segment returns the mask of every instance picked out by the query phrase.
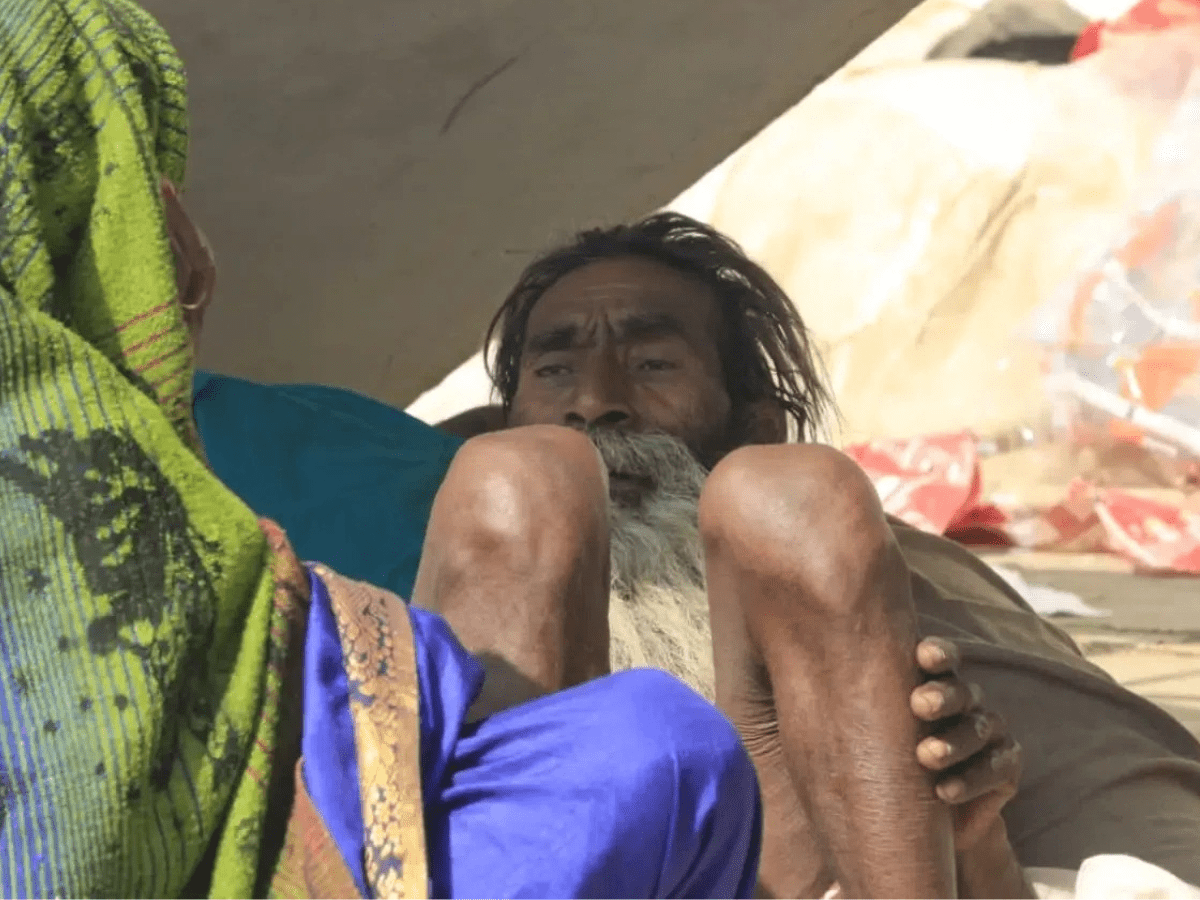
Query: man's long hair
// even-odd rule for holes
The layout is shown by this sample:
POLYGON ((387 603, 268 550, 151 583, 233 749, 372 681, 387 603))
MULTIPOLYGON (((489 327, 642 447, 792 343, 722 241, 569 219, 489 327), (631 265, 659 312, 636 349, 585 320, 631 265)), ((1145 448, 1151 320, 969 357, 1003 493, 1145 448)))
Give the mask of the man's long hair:
POLYGON ((530 312, 545 292, 561 278, 588 263, 627 256, 649 258, 692 276, 709 286, 716 295, 724 325, 719 352, 734 414, 764 400, 772 400, 786 413, 795 439, 812 440, 832 404, 808 330, 784 291, 764 269, 749 259, 736 243, 704 223, 678 213, 662 212, 628 225, 582 231, 570 242, 541 256, 527 267, 490 324, 485 339, 485 360, 490 378, 506 412, 510 410, 518 385, 521 359, 530 312))

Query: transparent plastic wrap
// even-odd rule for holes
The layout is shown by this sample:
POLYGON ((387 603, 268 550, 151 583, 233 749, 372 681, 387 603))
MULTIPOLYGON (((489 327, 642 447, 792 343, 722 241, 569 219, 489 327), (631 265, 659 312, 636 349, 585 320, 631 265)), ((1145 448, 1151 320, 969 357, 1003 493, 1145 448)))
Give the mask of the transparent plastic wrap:
POLYGON ((1151 169, 1136 196, 1135 212, 1094 261, 1035 311, 1032 336, 1047 350, 1046 366, 1051 432, 1072 445, 1107 454, 1121 446, 1138 448, 1161 460, 1174 482, 1191 480, 1200 461, 1200 75, 1193 74, 1171 121, 1155 147, 1151 169))

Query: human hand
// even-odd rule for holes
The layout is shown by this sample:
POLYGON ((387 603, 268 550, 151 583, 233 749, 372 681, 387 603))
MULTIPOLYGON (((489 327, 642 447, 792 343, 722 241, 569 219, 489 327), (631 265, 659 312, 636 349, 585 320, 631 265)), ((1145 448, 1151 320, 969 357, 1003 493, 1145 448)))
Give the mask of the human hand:
POLYGON ((917 663, 929 680, 913 689, 910 705, 917 718, 932 725, 932 733, 917 745, 917 757, 922 766, 936 774, 936 792, 953 810, 956 853, 961 857, 976 848, 984 838, 1000 834, 1007 843, 1000 811, 1016 793, 1021 772, 1021 748, 1009 733, 1001 715, 985 709, 983 693, 978 685, 967 683, 956 673, 961 659, 956 644, 944 638, 926 638, 917 646, 917 663))
MULTIPOLYGON (((1016 793, 1021 771, 1021 751, 1000 715, 985 710, 982 689, 963 680, 956 672, 961 660, 956 644, 944 638, 928 638, 919 642, 916 653, 918 665, 927 679, 910 693, 910 709, 920 720, 930 724, 931 734, 916 745, 919 764, 936 775, 936 793, 952 809, 959 895, 963 897, 1036 897, 1012 849, 1000 811, 1016 793)), ((841 900, 843 893, 836 881, 823 895, 823 900, 841 900)))

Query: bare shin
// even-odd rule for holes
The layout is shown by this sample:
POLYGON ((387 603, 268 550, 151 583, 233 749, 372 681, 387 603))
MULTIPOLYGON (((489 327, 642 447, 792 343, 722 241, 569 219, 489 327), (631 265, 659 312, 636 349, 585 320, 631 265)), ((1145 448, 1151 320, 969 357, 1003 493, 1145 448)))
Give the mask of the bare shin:
POLYGON ((467 649, 483 662, 486 673, 483 692, 471 713, 474 718, 608 673, 608 531, 605 480, 596 451, 582 434, 550 426, 532 426, 474 438, 461 447, 434 502, 414 590, 413 604, 441 614, 467 649))
POLYGON ((717 665, 718 701, 738 726, 760 770, 767 807, 762 881, 768 893, 819 889, 833 876, 847 897, 950 897, 956 892, 951 820, 914 752, 923 730, 909 708, 909 697, 919 678, 914 651, 918 638, 907 570, 870 483, 853 462, 829 447, 778 445, 744 448, 726 458, 711 475, 700 505, 717 665), (785 791, 783 769, 795 790, 785 791))

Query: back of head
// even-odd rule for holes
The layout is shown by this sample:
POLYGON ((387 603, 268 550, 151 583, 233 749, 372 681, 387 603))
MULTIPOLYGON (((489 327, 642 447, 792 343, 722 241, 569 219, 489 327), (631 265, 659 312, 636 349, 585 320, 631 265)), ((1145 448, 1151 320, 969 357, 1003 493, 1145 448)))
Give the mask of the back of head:
MULTIPOLYGON (((182 184, 187 150, 186 81, 183 66, 166 33, 150 15, 128 0, 0 0, 0 136, 4 149, 0 169, 0 285, 28 309, 50 315, 98 349, 126 374, 138 373, 166 352, 188 359, 188 336, 173 301, 177 288, 160 195, 160 176, 182 184)), ((179 394, 191 372, 175 375, 160 368, 145 387, 184 430, 190 396, 179 394)))
POLYGON ((723 320, 723 344, 719 349, 734 413, 748 413, 754 405, 771 400, 788 419, 793 438, 812 440, 824 414, 833 408, 809 334, 787 295, 763 268, 750 260, 736 243, 704 223, 677 213, 661 212, 627 225, 583 231, 565 244, 539 257, 526 268, 489 326, 485 341, 489 374, 505 409, 510 408, 516 389, 529 314, 542 295, 562 277, 591 262, 629 256, 643 257, 672 267, 709 285, 718 300, 723 320))

